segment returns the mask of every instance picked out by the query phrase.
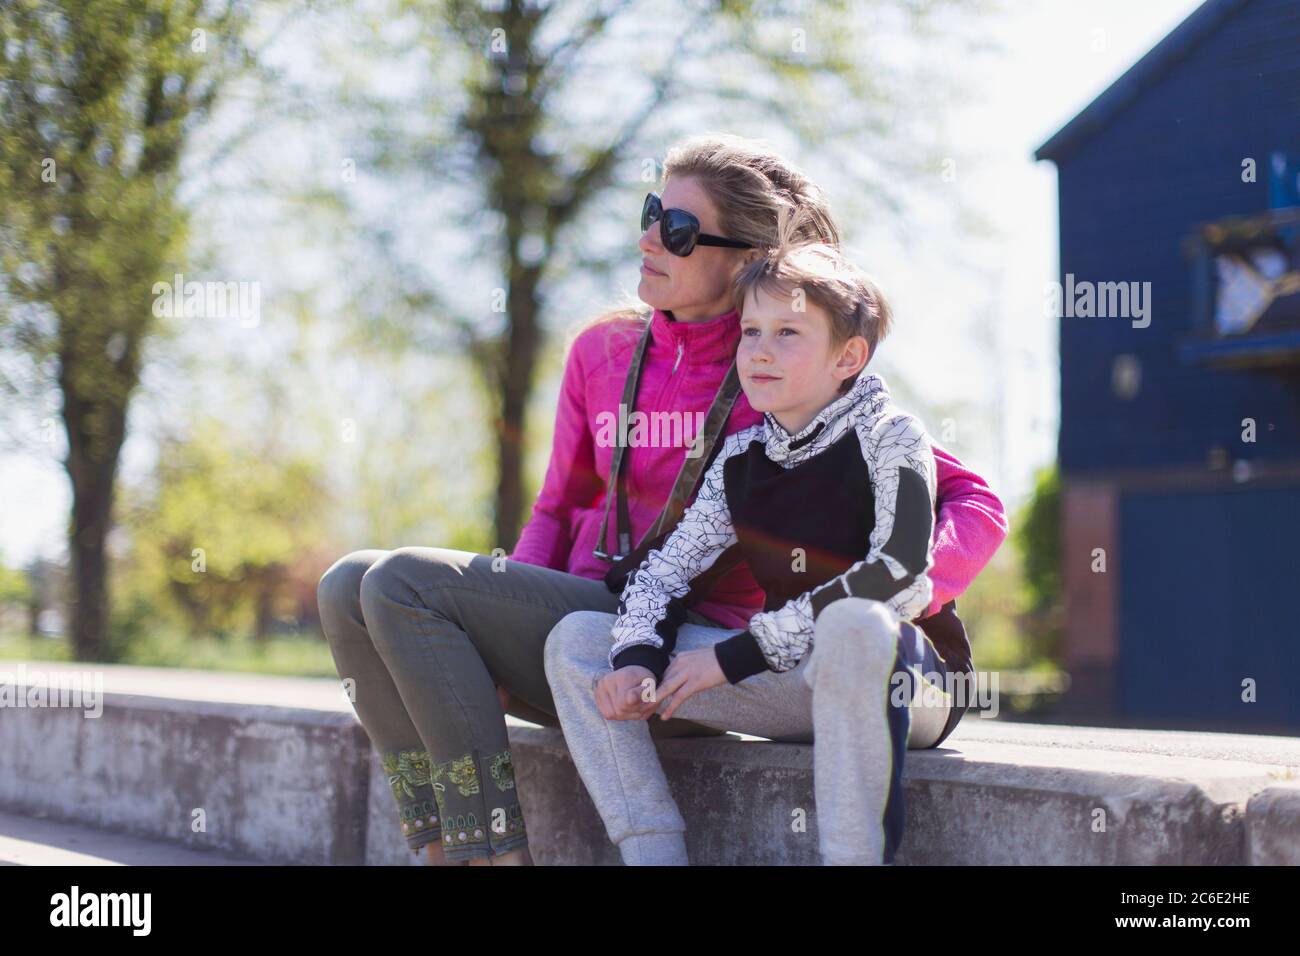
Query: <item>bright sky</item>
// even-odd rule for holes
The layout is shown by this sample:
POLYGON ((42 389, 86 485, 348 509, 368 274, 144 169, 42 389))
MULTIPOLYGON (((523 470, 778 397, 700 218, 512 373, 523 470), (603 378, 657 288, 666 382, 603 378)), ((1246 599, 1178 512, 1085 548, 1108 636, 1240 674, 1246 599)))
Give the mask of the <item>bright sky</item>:
MULTIPOLYGON (((997 228, 995 236, 973 249, 956 247, 943 215, 915 218, 906 249, 871 243, 869 270, 882 280, 901 321, 882 353, 882 371, 888 378, 895 369, 930 403, 991 402, 993 429, 977 421, 954 420, 955 440, 942 442, 988 479, 1010 507, 1019 503, 1031 486, 1033 470, 1054 458, 1058 415, 1056 327, 1044 312, 1044 287, 1057 276, 1056 168, 1033 161, 1031 152, 1200 4, 1196 0, 1004 0, 1000 35, 1006 53, 986 62, 980 72, 981 94, 953 116, 955 135, 981 158, 958 171, 954 187, 997 228), (957 259, 978 262, 977 271, 952 269, 957 259)), ((62 557, 70 494, 63 467, 53 454, 46 457, 0 455, 0 561, 18 566, 38 556, 62 557)), ((944 423, 926 421, 938 438, 944 423)), ((635 275, 622 284, 635 288, 635 275)))
MULTIPOLYGON (((968 424, 957 414, 952 451, 985 476, 1009 506, 1018 504, 1032 488, 1033 471, 1055 458, 1059 408, 1056 322, 1045 315, 1044 288, 1058 277, 1056 167, 1049 162, 1035 162, 1031 153, 1196 8, 1200 0, 1149 0, 1140 4, 1116 0, 1004 0, 1004 29, 998 32, 1006 54, 980 63, 980 91, 971 104, 953 114, 954 132, 966 149, 973 147, 983 158, 958 168, 954 187, 995 226, 996 236, 978 248, 965 248, 952 238, 941 213, 933 222, 916 221, 917 239, 892 259, 889 246, 872 245, 869 269, 883 279, 900 321, 881 353, 885 373, 896 367, 927 400, 956 401, 987 395, 1000 409, 1000 432, 988 435, 981 419, 968 424), (947 268, 958 258, 980 263, 972 275, 947 268), (918 377, 915 358, 931 356, 918 377)), ((941 441, 942 422, 927 419, 928 430, 941 441)))

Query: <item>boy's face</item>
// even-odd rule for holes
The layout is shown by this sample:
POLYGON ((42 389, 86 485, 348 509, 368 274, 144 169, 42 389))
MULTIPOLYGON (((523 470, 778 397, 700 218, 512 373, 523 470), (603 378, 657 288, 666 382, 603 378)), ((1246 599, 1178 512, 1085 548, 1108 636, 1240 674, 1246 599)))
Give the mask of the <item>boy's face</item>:
POLYGON ((753 409, 772 413, 787 432, 794 433, 806 426, 819 412, 838 397, 841 383, 864 367, 870 354, 866 340, 858 335, 832 350, 830 320, 821 307, 803 297, 803 311, 795 311, 796 297, 761 291, 748 293, 743 304, 737 366, 743 389, 753 409))

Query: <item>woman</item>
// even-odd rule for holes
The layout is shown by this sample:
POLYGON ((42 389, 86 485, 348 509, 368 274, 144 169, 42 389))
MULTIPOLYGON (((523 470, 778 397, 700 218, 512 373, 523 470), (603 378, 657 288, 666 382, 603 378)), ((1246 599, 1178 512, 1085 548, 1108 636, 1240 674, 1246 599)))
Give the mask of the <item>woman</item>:
MULTIPOLYGON (((776 242, 778 212, 798 206, 810 212, 807 238, 839 244, 839 234, 820 190, 802 174, 756 143, 723 134, 688 139, 667 153, 662 198, 647 197, 639 246, 643 256, 638 297, 654 310, 649 320, 629 310, 603 317, 580 331, 566 358, 550 462, 542 489, 513 554, 504 559, 433 547, 358 551, 343 557, 324 574, 318 587, 322 626, 359 718, 384 760, 409 847, 426 847, 429 863, 530 863, 503 714, 556 727, 544 666, 543 646, 552 627, 573 610, 615 611, 619 597, 603 582, 611 561, 650 533, 664 507, 691 443, 631 442, 621 469, 624 492, 616 508, 608 482, 615 451, 608 426, 623 400, 630 367, 643 348, 632 406, 638 413, 670 412, 691 423, 711 408, 733 362, 739 335, 739 317, 731 305, 731 284, 743 264, 776 242)), ((936 446, 938 501, 930 614, 964 591, 1007 533, 1002 506, 982 480, 936 446)), ((686 614, 691 623, 740 628, 763 606, 763 593, 742 564, 720 574, 686 614)), ((725 435, 762 420, 741 394, 725 419, 725 435)), ((651 721, 655 736, 717 732, 683 721, 651 721)))

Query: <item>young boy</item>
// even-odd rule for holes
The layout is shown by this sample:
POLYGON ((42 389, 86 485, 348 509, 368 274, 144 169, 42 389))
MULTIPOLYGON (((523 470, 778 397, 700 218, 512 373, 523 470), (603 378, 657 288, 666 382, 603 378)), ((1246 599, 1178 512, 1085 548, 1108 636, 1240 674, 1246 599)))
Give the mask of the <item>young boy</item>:
POLYGON ((748 266, 737 279, 736 296, 742 312, 737 367, 746 396, 765 422, 726 438, 677 529, 630 575, 616 614, 571 613, 549 635, 545 650, 548 679, 572 758, 626 864, 686 864, 685 824, 673 800, 645 719, 678 717, 714 728, 788 741, 813 741, 816 823, 825 864, 891 863, 903 833, 902 769, 906 748, 938 746, 966 710, 951 694, 949 676, 971 672, 969 644, 950 604, 920 629, 909 622, 929 604, 936 466, 922 423, 894 406, 882 378, 862 371, 890 326, 890 309, 874 284, 829 245, 782 246, 748 266), (692 583, 731 548, 738 548, 768 599, 743 632, 683 623, 692 583))

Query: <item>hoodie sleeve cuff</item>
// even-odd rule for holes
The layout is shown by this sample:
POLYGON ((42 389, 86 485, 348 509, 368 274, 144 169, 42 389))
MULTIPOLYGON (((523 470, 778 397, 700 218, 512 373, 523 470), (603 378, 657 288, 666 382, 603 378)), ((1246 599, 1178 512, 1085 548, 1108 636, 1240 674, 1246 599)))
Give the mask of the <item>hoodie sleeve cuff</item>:
POLYGON ((747 630, 714 645, 715 654, 720 667, 730 684, 735 684, 749 677, 770 669, 755 636, 747 630))
POLYGON ((623 667, 635 665, 645 667, 653 673, 657 684, 662 683, 664 674, 669 664, 669 655, 663 649, 650 644, 641 643, 629 646, 614 656, 611 662, 613 669, 617 670, 623 667))

